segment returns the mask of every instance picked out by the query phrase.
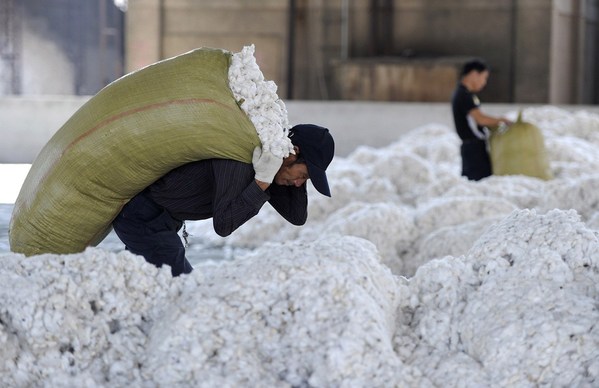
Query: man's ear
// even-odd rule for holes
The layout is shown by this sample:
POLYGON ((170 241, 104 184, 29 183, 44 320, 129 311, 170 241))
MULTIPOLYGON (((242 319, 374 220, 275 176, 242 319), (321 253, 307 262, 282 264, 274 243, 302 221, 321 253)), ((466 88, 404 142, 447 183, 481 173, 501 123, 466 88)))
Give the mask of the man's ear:
POLYGON ((294 144, 293 149, 295 153, 295 155, 298 155, 299 154, 299 150, 300 150, 299 146, 295 145, 294 144))

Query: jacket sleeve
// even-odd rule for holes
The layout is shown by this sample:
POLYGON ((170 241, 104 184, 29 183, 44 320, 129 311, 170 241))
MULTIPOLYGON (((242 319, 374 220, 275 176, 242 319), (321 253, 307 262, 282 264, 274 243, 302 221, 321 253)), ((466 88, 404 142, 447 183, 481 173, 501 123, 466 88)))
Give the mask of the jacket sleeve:
POLYGON ((255 181, 253 168, 251 164, 230 160, 219 159, 213 161, 214 184, 215 190, 213 197, 213 225, 215 232, 219 235, 224 237, 229 235, 248 220, 257 214, 266 201, 270 198, 269 194, 261 189, 255 181))
POLYGON ((270 194, 270 198, 269 202, 277 212, 293 225, 304 225, 307 219, 307 207, 308 201, 307 196, 306 183, 305 183, 299 187, 291 186, 282 186, 272 183, 266 191, 270 194))

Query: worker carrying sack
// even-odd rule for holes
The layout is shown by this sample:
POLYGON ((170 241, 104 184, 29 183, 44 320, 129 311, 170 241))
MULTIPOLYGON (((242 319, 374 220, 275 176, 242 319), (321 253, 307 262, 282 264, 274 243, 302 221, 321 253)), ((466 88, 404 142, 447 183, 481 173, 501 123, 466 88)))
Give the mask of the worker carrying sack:
MULTIPOLYGON (((44 147, 33 163, 15 203, 9 227, 9 238, 11 251, 30 255, 44 253, 76 253, 101 242, 110 231, 112 221, 131 198, 171 170, 189 162, 212 158, 222 158, 251 163, 254 147, 261 145, 262 134, 252 121, 253 117, 241 107, 247 102, 232 91, 230 67, 236 55, 220 49, 201 48, 154 64, 124 76, 108 85, 84 104, 54 135, 44 147)), ((276 136, 269 135, 287 147, 281 156, 285 156, 293 146, 287 138, 286 110, 276 96, 271 102, 261 99, 262 105, 271 106, 271 121, 278 119, 276 136)), ((235 77, 242 82, 244 66, 256 74, 252 46, 244 49, 241 64, 237 64, 235 77)))
POLYGON ((541 130, 533 124, 522 121, 522 114, 520 111, 516 122, 509 126, 507 130, 497 129, 493 129, 490 138, 490 149, 492 169, 494 175, 524 175, 539 178, 545 180, 549 180, 553 178, 549 165, 543 137, 541 130))

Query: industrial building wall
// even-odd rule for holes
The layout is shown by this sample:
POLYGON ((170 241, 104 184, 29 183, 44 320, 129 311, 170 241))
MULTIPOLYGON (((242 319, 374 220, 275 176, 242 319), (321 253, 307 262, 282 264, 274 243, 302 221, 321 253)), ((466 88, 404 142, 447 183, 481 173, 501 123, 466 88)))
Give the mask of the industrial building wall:
POLYGON ((123 14, 114 4, 112 0, 0 0, 0 95, 39 94, 63 94, 87 95, 94 94, 104 86, 123 74, 123 14))
POLYGON ((286 50, 287 43, 288 7, 287 1, 275 0, 255 0, 251 1, 231 0, 137 0, 129 2, 127 14, 126 59, 126 71, 132 71, 159 60, 177 55, 198 47, 209 47, 222 48, 236 53, 246 45, 255 44, 257 61, 266 77, 275 81, 285 97, 284 87, 287 74, 286 50))
POLYGON ((486 59, 493 70, 489 84, 480 97, 486 102, 599 104, 599 0, 201 0, 133 0, 124 16, 115 6, 113 0, 0 0, 0 94, 92 94, 124 73, 201 46, 219 47, 238 52, 246 44, 256 44, 256 56, 265 76, 278 84, 280 96, 287 99, 320 100, 335 99, 385 101, 445 101, 457 79, 457 70, 465 57, 476 56, 486 59), (122 47, 124 17, 126 22, 126 47, 122 47))
POLYGON ((422 101, 438 101, 446 99, 457 79, 457 69, 465 57, 482 57, 491 65, 492 73, 488 86, 481 96, 487 102, 556 103, 599 103, 599 95, 595 73, 599 73, 597 11, 599 0, 274 0, 138 0, 130 2, 127 17, 127 70, 133 70, 151 62, 201 46, 213 46, 235 51, 250 43, 256 44, 258 61, 266 77, 275 81, 282 97, 298 99, 332 99, 422 101))

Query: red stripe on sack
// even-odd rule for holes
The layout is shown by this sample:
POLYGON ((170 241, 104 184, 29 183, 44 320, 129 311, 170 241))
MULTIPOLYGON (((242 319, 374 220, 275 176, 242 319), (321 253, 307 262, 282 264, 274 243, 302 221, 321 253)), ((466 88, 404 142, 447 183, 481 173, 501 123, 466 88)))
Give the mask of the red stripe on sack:
POLYGON ((212 103, 220 105, 230 110, 231 107, 220 102, 210 99, 190 98, 188 99, 172 100, 170 101, 152 104, 145 106, 129 110, 103 120, 98 124, 87 131, 71 142, 63 151, 61 155, 74 145, 97 130, 111 123, 124 117, 132 115, 140 112, 171 105, 181 105, 197 103, 212 103))

